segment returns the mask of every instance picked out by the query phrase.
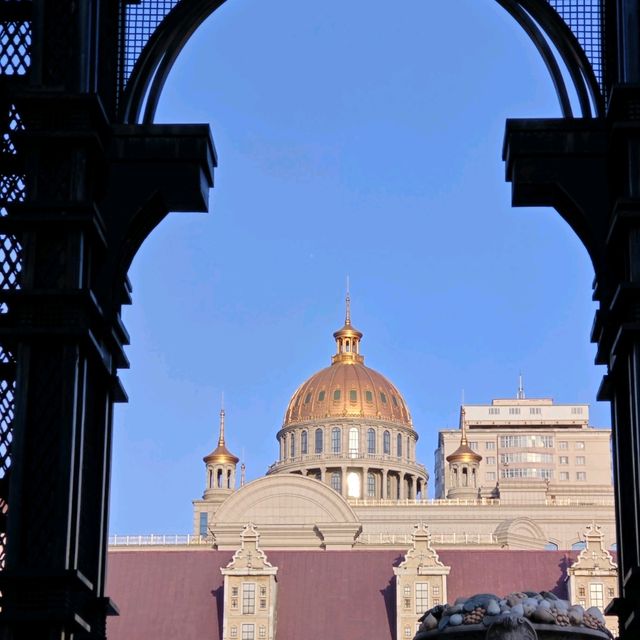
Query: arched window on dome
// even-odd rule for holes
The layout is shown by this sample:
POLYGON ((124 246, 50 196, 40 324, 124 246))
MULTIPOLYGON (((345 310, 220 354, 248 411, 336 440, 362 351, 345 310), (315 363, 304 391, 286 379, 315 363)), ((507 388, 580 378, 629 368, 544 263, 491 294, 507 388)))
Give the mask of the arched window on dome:
POLYGON ((375 475, 371 472, 367 472, 367 497, 376 497, 376 480, 375 475))
POLYGON ((210 468, 209 470, 208 479, 208 486, 209 488, 213 488, 213 472, 210 468))
POLYGON ((342 477, 341 472, 337 471, 333 471, 331 475, 331 486, 336 492, 341 492, 342 488, 342 477))
POLYGON ((397 434, 397 457, 401 457, 402 455, 402 436, 401 434, 397 434))
POLYGON ((347 493, 348 497, 357 498, 362 498, 361 485, 361 478, 359 472, 349 472, 347 476, 347 493))
POLYGON ((376 454, 376 434, 374 428, 369 428, 367 434, 367 448, 368 454, 376 454))
POLYGON ((308 452, 308 434, 306 430, 303 430, 301 434, 301 454, 305 456, 308 452))
POLYGON ((339 454, 341 451, 341 429, 337 427, 334 427, 331 432, 331 452, 334 454, 339 454))
POLYGON ((387 455, 390 455, 391 451, 390 438, 390 432, 388 431, 384 431, 383 438, 383 453, 387 455))
POLYGON ((349 456, 353 458, 357 457, 359 453, 359 432, 358 428, 352 427, 349 431, 349 456))
POLYGON ((319 428, 315 432, 315 454, 319 454, 323 452, 323 430, 319 428))
POLYGON ((220 488, 224 488, 223 485, 223 473, 221 469, 218 469, 217 474, 217 487, 220 488))
POLYGON ((296 440, 295 435, 293 432, 290 437, 290 455, 293 459, 294 458, 296 454, 296 440))

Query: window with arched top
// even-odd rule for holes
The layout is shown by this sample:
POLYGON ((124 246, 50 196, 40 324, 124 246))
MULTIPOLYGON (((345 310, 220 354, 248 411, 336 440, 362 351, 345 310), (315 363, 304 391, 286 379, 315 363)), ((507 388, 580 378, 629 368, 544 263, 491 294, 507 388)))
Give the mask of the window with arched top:
POLYGON ((358 428, 353 427, 349 429, 349 445, 348 443, 350 457, 357 457, 359 452, 359 432, 358 428))
POLYGON ((323 433, 322 429, 318 428, 315 432, 315 454, 319 454, 323 452, 323 433))
POLYGON ((347 493, 348 497, 357 498, 362 497, 361 492, 361 478, 359 472, 349 472, 347 475, 347 493))
POLYGON ((371 472, 367 472, 367 497, 375 497, 376 493, 375 489, 376 489, 375 475, 371 472))
POLYGON ((397 434, 397 456, 400 457, 402 456, 402 436, 401 434, 397 434))
POLYGON ((296 453, 296 438, 294 433, 292 433, 290 437, 290 455, 292 458, 295 457, 296 453))
POLYGON ((342 479, 341 472, 335 471, 331 473, 331 487, 338 492, 341 492, 342 488, 342 479))
POLYGON ((390 438, 390 432, 388 431, 384 431, 383 438, 383 453, 389 455, 390 455, 391 451, 390 438))
POLYGON ((341 451, 341 429, 338 427, 334 427, 331 432, 331 452, 334 454, 339 454, 341 451))
POLYGON ((308 452, 308 434, 306 430, 303 430, 301 434, 301 454, 305 456, 308 452))
POLYGON ((368 454, 376 454, 376 434, 374 428, 369 428, 367 432, 367 450, 368 454))

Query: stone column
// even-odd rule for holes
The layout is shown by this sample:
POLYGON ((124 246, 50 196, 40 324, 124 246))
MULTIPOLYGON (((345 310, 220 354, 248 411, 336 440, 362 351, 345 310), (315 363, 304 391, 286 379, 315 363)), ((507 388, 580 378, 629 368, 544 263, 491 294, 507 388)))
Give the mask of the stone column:
POLYGON ((381 497, 382 499, 386 499, 388 498, 387 491, 387 482, 388 472, 386 469, 382 469, 381 477, 382 479, 381 493, 381 497))

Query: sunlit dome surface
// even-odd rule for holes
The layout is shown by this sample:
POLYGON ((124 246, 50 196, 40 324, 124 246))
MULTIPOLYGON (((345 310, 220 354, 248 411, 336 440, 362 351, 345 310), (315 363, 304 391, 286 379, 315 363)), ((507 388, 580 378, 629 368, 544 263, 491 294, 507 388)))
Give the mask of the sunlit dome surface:
POLYGON ((403 396, 388 379, 376 371, 364 365, 364 358, 360 353, 360 340, 363 334, 351 325, 349 300, 347 296, 347 312, 344 326, 334 333, 336 344, 336 353, 332 358, 332 364, 313 375, 300 386, 293 395, 286 410, 283 427, 295 423, 328 418, 360 417, 390 421, 412 427, 411 417, 403 396))

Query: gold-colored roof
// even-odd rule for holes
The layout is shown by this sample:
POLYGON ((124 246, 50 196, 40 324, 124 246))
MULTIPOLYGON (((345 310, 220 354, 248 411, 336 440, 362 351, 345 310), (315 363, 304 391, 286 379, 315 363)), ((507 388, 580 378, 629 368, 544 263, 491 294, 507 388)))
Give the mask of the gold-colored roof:
POLYGON ((236 464, 239 462, 239 458, 232 454, 226 447, 224 437, 224 425, 225 413, 224 409, 221 409, 220 414, 220 429, 218 443, 216 449, 202 459, 207 463, 236 464))
POLYGON ((476 452, 472 450, 468 444, 466 433, 466 413, 464 407, 461 407, 460 426, 462 433, 460 445, 453 453, 446 457, 447 462, 477 463, 482 460, 482 456, 476 452))
POLYGON ((482 460, 482 456, 474 451, 465 443, 463 443, 451 454, 446 458, 447 462, 468 462, 466 463, 478 462, 482 460))
POLYGON ((283 427, 293 423, 335 417, 360 417, 387 420, 412 427, 411 416, 403 397, 396 387, 386 378, 376 371, 364 365, 364 358, 360 353, 359 344, 363 334, 351 325, 350 312, 350 300, 347 293, 347 311, 344 326, 333 334, 336 341, 336 353, 332 358, 332 365, 313 375, 298 388, 291 398, 285 414, 283 427))

